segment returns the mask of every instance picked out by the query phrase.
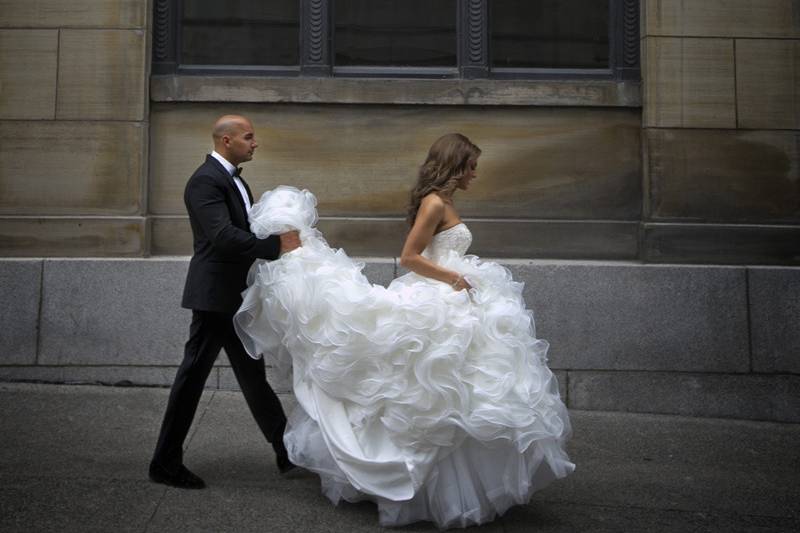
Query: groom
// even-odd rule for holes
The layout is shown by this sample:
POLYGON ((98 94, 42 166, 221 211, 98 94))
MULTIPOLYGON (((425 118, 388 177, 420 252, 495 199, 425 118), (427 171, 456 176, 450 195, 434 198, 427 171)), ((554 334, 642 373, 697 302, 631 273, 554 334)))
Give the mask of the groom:
POLYGON ((148 471, 151 481, 181 488, 198 489, 206 487, 204 481, 184 466, 182 449, 206 381, 220 349, 224 347, 247 403, 263 434, 275 450, 278 469, 282 474, 293 468, 283 443, 286 418, 278 398, 266 380, 263 358, 256 361, 247 354, 235 332, 232 320, 242 301, 240 294, 246 287, 247 272, 256 258, 272 260, 301 245, 297 231, 258 240, 249 230, 247 212, 253 202, 250 189, 240 176, 238 165, 251 160, 257 145, 252 123, 243 116, 227 115, 219 118, 213 127, 214 150, 188 180, 184 196, 193 235, 194 253, 190 263, 181 306, 192 310, 192 320, 183 358, 173 385, 155 451, 148 471))

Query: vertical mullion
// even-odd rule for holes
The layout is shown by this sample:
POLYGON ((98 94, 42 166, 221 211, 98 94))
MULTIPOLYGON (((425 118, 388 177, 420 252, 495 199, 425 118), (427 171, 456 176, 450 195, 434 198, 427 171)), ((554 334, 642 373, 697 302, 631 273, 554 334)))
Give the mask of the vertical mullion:
POLYGON ((640 0, 614 0, 619 3, 616 15, 618 19, 617 29, 615 37, 618 47, 615 69, 618 79, 639 79, 640 73, 640 0))
POLYGON ((301 75, 310 76, 330 76, 332 64, 331 57, 331 0, 297 0, 301 2, 300 9, 300 67, 301 75))
POLYGON ((482 78, 487 78, 489 73, 489 0, 458 0, 458 29, 457 33, 458 47, 458 64, 461 77, 469 79, 482 78))
POLYGON ((179 41, 179 0, 156 0, 153 5, 153 35, 152 58, 152 73, 157 74, 168 74, 175 73, 180 60, 179 41))
POLYGON ((611 62, 610 66, 616 79, 622 80, 639 79, 640 73, 640 0, 611 0, 610 8, 611 28, 610 41, 613 43, 610 56, 611 62))

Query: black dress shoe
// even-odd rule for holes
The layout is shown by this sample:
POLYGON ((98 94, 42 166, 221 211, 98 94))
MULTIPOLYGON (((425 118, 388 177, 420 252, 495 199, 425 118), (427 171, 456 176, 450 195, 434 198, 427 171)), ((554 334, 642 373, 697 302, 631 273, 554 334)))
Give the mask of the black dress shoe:
POLYGON ((189 489, 202 489, 207 486, 202 479, 190 471, 182 464, 177 473, 172 474, 162 467, 152 462, 149 468, 149 477, 151 481, 162 484, 178 488, 189 489))
POLYGON ((276 462, 278 469, 281 474, 285 474, 291 471, 297 467, 289 460, 288 455, 281 454, 276 456, 276 462))

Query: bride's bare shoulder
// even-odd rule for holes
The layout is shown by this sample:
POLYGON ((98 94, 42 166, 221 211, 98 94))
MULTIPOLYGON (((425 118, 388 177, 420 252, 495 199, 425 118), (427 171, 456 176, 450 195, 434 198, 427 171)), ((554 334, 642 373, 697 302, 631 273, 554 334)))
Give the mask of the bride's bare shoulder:
POLYGON ((439 195, 434 192, 432 192, 423 197, 420 205, 430 209, 434 209, 438 210, 443 209, 445 205, 445 201, 439 195))

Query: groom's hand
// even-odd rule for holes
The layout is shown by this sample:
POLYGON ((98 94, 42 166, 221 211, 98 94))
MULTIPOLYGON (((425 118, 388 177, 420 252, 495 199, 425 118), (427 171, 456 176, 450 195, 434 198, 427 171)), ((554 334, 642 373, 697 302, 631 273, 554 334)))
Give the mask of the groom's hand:
POLYGON ((280 241, 280 251, 281 255, 296 249, 300 247, 301 243, 298 231, 291 231, 286 233, 279 235, 280 241))

